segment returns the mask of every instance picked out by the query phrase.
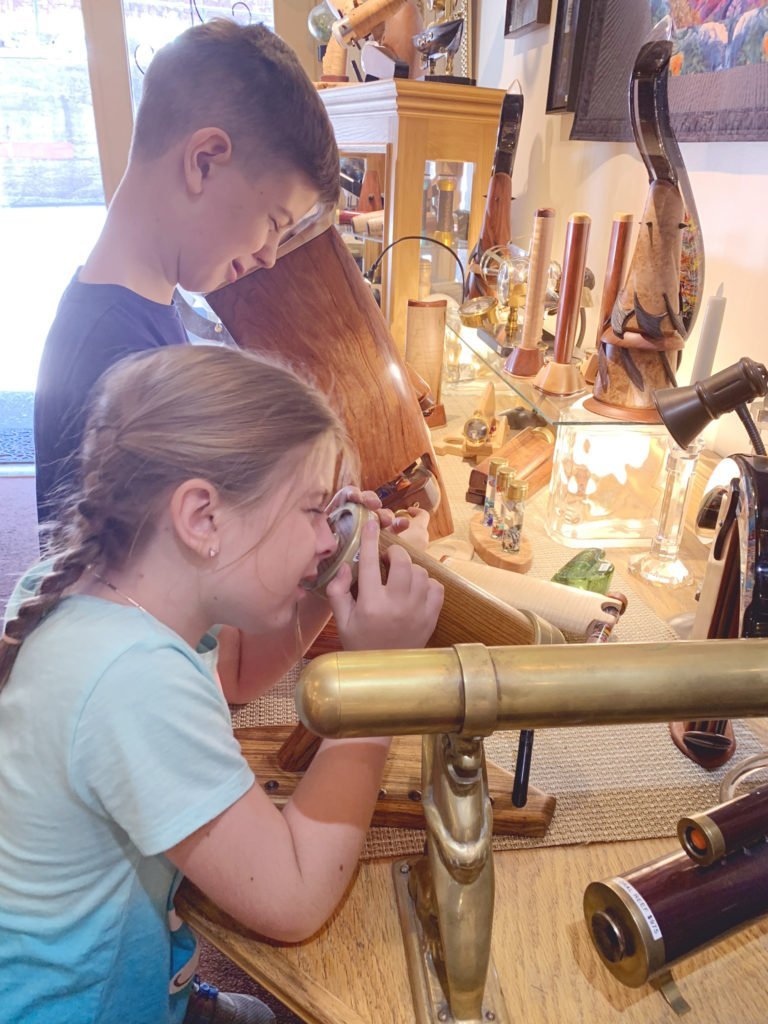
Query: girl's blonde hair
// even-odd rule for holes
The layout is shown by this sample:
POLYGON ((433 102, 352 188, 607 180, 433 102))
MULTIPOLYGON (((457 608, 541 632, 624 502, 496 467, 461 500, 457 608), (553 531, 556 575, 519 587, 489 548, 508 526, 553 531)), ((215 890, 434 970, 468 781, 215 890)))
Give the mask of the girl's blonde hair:
POLYGON ((52 531, 46 557, 55 556, 50 572, 43 577, 36 597, 24 602, 6 626, 0 647, 0 687, 5 684, 22 642, 92 564, 106 571, 122 567, 133 552, 141 548, 151 534, 163 502, 181 482, 197 477, 210 481, 231 504, 259 503, 274 482, 276 470, 292 460, 296 470, 323 438, 333 439, 340 455, 348 450, 344 428, 321 394, 290 371, 244 351, 215 346, 178 345, 126 358, 103 375, 93 392, 80 456, 79 491, 72 496, 60 523, 52 531))

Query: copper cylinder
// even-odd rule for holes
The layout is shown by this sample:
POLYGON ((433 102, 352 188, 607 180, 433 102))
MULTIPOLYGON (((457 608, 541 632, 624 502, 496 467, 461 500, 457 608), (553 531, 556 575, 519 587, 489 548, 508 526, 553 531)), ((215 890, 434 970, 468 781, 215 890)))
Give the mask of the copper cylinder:
POLYGON ((734 928, 743 926, 768 911, 768 843, 763 843, 747 852, 737 852, 712 867, 699 866, 683 851, 667 855, 607 881, 589 883, 584 896, 584 913, 590 935, 602 962, 621 983, 637 988, 678 960, 734 928))
POLYGON ((709 865, 743 848, 752 846, 768 837, 768 787, 761 787, 734 799, 715 806, 703 812, 686 816, 678 821, 677 832, 683 849, 693 861, 701 865, 709 865))
POLYGON ((581 306, 587 250, 591 220, 587 214, 575 213, 570 218, 567 226, 559 304, 553 355, 554 361, 560 363, 569 363, 573 350, 581 306))

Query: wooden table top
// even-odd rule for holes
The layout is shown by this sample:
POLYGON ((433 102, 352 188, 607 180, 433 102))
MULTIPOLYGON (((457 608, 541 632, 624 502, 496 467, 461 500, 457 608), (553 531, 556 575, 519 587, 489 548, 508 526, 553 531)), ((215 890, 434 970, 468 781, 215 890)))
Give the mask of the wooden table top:
MULTIPOLYGON (((609 878, 676 849, 675 839, 662 839, 505 851, 495 853, 496 883, 493 955, 511 1019, 533 1024, 579 1024, 583 1022, 651 1024, 676 1021, 675 1013, 651 985, 631 990, 615 980, 600 962, 588 936, 581 909, 583 892, 590 881, 609 878)), ((264 941, 229 918, 186 882, 177 896, 177 910, 198 932, 310 1024, 412 1024, 415 1020, 392 878, 392 861, 363 862, 344 900, 331 921, 312 940, 289 946, 264 941)), ((768 951, 768 918, 682 960, 673 972, 698 1024, 719 1024, 731 1020, 744 1024, 764 1024, 768 1019, 768 989, 764 983, 768 951)), ((670 590, 653 587, 633 577, 633 589, 661 618, 667 619, 693 609, 694 589, 670 590)), ((694 537, 687 536, 681 553, 701 579, 707 551, 694 537)), ((611 549, 610 557, 622 571, 633 552, 611 549)), ((564 562, 573 553, 564 549, 564 562)))

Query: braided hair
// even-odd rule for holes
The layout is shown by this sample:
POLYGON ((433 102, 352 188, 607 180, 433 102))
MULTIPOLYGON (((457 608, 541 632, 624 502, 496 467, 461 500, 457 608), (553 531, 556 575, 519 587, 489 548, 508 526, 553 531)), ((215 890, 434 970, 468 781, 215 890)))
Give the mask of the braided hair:
POLYGON ((229 502, 255 504, 267 494, 275 471, 291 453, 298 464, 323 438, 334 438, 338 450, 351 463, 344 428, 321 394, 289 370, 244 351, 217 346, 173 346, 132 356, 115 365, 101 378, 92 395, 79 461, 79 488, 70 499, 59 522, 50 531, 45 557, 54 559, 35 595, 22 603, 0 639, 0 689, 4 686, 24 641, 90 567, 106 572, 120 568, 148 541, 165 500, 185 480, 200 477, 210 481, 229 502))

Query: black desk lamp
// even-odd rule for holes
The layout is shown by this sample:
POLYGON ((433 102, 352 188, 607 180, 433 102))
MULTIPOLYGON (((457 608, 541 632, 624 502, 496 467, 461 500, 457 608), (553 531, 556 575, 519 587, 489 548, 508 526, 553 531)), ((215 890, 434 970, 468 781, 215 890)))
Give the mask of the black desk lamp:
POLYGON ((747 409, 747 403, 768 393, 768 371, 765 366, 747 358, 743 358, 735 364, 703 380, 686 387, 669 388, 656 391, 653 398, 662 420, 674 439, 681 448, 687 448, 702 431, 709 422, 728 412, 736 411, 749 435, 755 454, 764 456, 766 452, 758 430, 747 409))
MULTIPOLYGON (((680 449, 687 450, 709 422, 730 411, 736 411, 748 433, 755 454, 734 455, 720 466, 727 470, 728 485, 715 487, 706 494, 697 517, 698 528, 713 533, 713 541, 689 639, 766 637, 768 633, 768 459, 760 434, 748 411, 747 403, 768 393, 768 371, 765 366, 745 357, 735 364, 688 387, 657 390, 653 398, 664 423, 680 449)), ((722 719, 670 723, 671 739, 686 756, 709 768, 719 767, 734 754, 735 738, 731 723, 722 719)))

